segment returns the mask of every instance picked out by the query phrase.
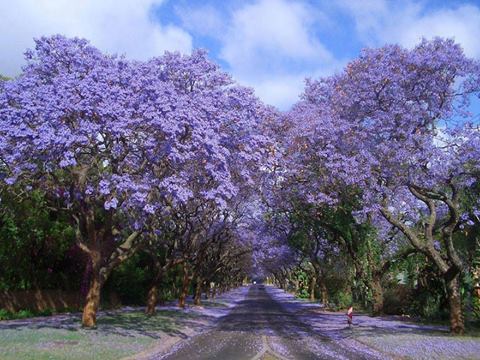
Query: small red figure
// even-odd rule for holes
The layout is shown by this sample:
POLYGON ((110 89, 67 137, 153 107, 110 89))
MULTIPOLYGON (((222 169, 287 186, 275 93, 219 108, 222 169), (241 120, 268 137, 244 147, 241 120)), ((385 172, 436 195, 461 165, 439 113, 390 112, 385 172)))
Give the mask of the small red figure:
POLYGON ((353 320, 353 306, 350 306, 347 311, 346 316, 347 314, 347 320, 349 328, 352 326, 353 320))

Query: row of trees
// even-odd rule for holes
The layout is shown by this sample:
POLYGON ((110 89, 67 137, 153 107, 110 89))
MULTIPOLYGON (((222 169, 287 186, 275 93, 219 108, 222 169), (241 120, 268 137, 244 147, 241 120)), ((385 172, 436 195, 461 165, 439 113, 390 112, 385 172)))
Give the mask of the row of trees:
MULTIPOLYGON (((152 315, 155 311, 155 302, 174 299, 185 299, 185 288, 189 290, 196 289, 195 303, 200 303, 200 294, 212 295, 241 282, 250 266, 249 256, 251 249, 250 240, 241 241, 236 235, 234 226, 222 220, 222 226, 213 231, 214 222, 210 224, 212 231, 198 247, 201 251, 200 255, 187 254, 174 247, 171 241, 174 233, 170 233, 171 237, 147 242, 130 258, 114 269, 103 286, 103 304, 107 306, 117 305, 120 299, 122 303, 134 305, 148 304, 147 313, 152 315), (184 263, 190 270, 187 281, 183 283, 184 263)), ((74 229, 67 216, 51 210, 40 192, 35 192, 19 197, 5 190, 2 194, 0 245, 0 290, 60 289, 69 292, 78 292, 85 297, 88 292, 92 273, 91 264, 86 256, 75 243, 74 229)))
POLYGON ((33 190, 39 193, 51 214, 68 219, 76 245, 87 257, 89 280, 82 320, 84 327, 95 327, 101 290, 114 269, 141 250, 150 254, 155 265, 147 312, 154 312, 158 285, 163 275, 170 267, 181 264, 184 271, 179 305, 183 306, 190 281, 194 279, 199 286, 219 277, 223 271, 229 274, 229 282, 237 282, 246 269, 245 256, 251 246, 251 239, 243 237, 241 229, 245 203, 249 198, 270 144, 260 130, 273 111, 261 104, 249 89, 238 86, 199 50, 189 56, 170 53, 146 62, 128 61, 121 57, 105 55, 84 40, 54 36, 37 40, 35 50, 26 52, 27 64, 18 78, 0 84, 0 173, 3 179, 2 195, 18 198, 31 196, 33 190))
MULTIPOLYGON (((412 51, 394 45, 364 50, 359 58, 348 64, 342 73, 317 80, 308 80, 301 101, 277 120, 277 138, 282 154, 273 170, 277 175, 265 188, 264 197, 272 225, 283 233, 285 256, 301 267, 308 263, 312 294, 317 284, 320 289, 322 300, 327 302, 326 273, 329 269, 346 270, 348 263, 353 276, 344 271, 345 278, 349 278, 358 297, 371 299, 373 313, 381 313, 383 306, 382 277, 394 263, 413 255, 432 266, 434 275, 443 284, 449 308, 451 329, 455 334, 464 332, 464 316, 461 293, 461 281, 478 259, 480 131, 474 117, 468 113, 469 102, 478 98, 480 87, 480 66, 478 62, 465 57, 460 47, 451 40, 422 41, 412 51), (472 232, 477 234, 476 241, 470 236, 472 232)), ((282 266, 269 269, 280 284, 289 274, 287 262, 281 262, 282 266)))

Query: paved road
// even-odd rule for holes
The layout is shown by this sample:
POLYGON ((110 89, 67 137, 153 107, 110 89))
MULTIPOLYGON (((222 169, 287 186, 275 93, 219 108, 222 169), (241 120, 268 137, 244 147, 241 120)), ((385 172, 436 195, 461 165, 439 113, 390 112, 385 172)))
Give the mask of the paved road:
POLYGON ((170 353, 160 358, 170 360, 200 359, 219 360, 241 360, 245 359, 260 360, 289 359, 370 359, 368 355, 359 353, 341 346, 329 339, 316 333, 307 325, 298 320, 296 316, 285 310, 281 303, 272 298, 263 286, 255 285, 250 288, 245 299, 238 304, 228 315, 222 318, 214 329, 196 336, 182 343, 170 353))

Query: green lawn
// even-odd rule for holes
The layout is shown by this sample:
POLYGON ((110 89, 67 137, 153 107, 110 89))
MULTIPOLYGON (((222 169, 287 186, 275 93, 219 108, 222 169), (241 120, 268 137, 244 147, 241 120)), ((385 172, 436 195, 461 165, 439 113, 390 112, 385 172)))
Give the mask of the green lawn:
POLYGON ((113 313, 99 317, 98 322, 98 328, 94 330, 85 330, 80 327, 78 317, 73 317, 67 320, 55 322, 52 318, 45 322, 28 322, 20 326, 0 323, 0 358, 5 360, 36 359, 117 359, 144 351, 162 339, 171 336, 183 336, 181 330, 187 326, 194 326, 194 321, 199 315, 173 310, 165 310, 152 317, 147 317, 141 312, 137 311, 121 313, 113 313))

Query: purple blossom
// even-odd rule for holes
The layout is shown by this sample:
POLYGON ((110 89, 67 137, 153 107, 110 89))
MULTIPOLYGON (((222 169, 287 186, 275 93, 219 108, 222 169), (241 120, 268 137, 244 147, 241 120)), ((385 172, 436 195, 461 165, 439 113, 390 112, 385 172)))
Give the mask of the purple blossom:
POLYGON ((148 204, 144 206, 143 210, 148 214, 154 214, 155 212, 155 207, 150 204, 148 204))
POLYGON ((8 177, 4 179, 5 183, 8 185, 12 185, 16 182, 16 178, 14 177, 8 177))
POLYGON ((99 193, 103 195, 106 195, 110 194, 111 190, 110 189, 110 185, 111 185, 109 181, 107 180, 101 180, 99 183, 99 193))
POLYGON ((118 199, 114 197, 110 199, 106 201, 105 200, 104 206, 105 210, 112 210, 117 208, 118 204, 118 199))

